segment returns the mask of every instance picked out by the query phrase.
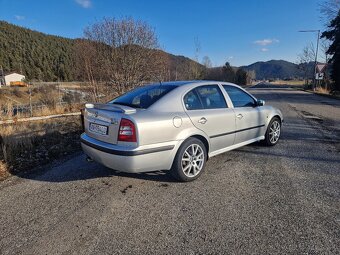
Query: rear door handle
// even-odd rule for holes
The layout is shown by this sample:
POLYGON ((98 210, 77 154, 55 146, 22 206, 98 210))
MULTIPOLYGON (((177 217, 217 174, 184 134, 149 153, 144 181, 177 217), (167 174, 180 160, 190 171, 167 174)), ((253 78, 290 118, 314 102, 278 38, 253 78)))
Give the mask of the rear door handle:
POLYGON ((238 114, 236 117, 239 119, 242 119, 243 117, 243 115, 242 114, 238 114))
POLYGON ((207 120, 205 117, 203 117, 199 120, 198 121, 199 123, 204 124, 208 121, 207 120))

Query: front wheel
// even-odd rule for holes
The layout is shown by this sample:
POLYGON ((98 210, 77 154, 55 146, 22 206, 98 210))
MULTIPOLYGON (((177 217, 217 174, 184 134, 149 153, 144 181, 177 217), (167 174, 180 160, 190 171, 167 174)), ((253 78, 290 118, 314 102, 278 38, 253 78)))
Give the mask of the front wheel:
POLYGON ((207 157, 207 152, 204 144, 199 139, 195 138, 189 138, 181 145, 176 155, 171 169, 171 173, 177 180, 185 182, 192 181, 198 178, 202 173, 204 169, 207 157))
POLYGON ((277 144, 279 140, 281 133, 281 122, 279 118, 278 117, 274 117, 270 122, 267 128, 267 131, 266 131, 264 143, 269 146, 273 146, 277 144))

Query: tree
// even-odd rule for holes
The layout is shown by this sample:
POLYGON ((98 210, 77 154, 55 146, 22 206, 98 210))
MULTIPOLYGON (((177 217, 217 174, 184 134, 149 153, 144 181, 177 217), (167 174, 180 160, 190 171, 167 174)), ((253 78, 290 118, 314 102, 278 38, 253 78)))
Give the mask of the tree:
POLYGON ((241 85, 246 85, 247 83, 247 72, 240 68, 238 68, 238 70, 236 72, 235 76, 235 80, 236 84, 241 85))
POLYGON ((255 70, 248 70, 247 73, 247 84, 251 84, 253 80, 254 81, 256 78, 256 74, 255 70))
POLYGON ((315 48, 313 44, 314 43, 310 43, 304 47, 301 54, 298 55, 298 61, 299 69, 302 70, 305 82, 305 85, 309 85, 308 84, 309 79, 313 78, 313 71, 312 67, 314 67, 314 65, 309 64, 314 61, 315 61, 315 48))
POLYGON ((229 62, 226 62, 224 66, 222 67, 223 77, 223 81, 231 82, 235 82, 235 72, 233 68, 231 66, 229 62))
POLYGON ((146 23, 142 21, 129 18, 125 18, 120 20, 113 18, 104 18, 104 19, 86 28, 84 32, 85 38, 93 42, 95 47, 97 60, 100 65, 101 79, 108 80, 113 87, 120 93, 122 93, 142 83, 158 79, 158 75, 162 67, 157 57, 158 41, 153 29, 146 23))
POLYGON ((211 68, 212 67, 212 63, 209 57, 208 56, 204 56, 202 60, 202 65, 203 65, 207 68, 211 68))
POLYGON ((97 58, 96 54, 96 50, 95 43, 88 40, 81 39, 76 41, 74 48, 74 61, 76 64, 76 70, 75 72, 78 79, 87 81, 89 86, 91 90, 91 94, 93 102, 98 102, 100 92, 99 91, 99 85, 97 80, 101 75, 102 77, 100 65, 97 58))
POLYGON ((189 80, 190 79, 195 79, 193 80, 200 79, 204 76, 205 69, 204 71, 204 66, 203 66, 199 64, 199 57, 201 49, 201 45, 200 42, 196 36, 194 39, 195 54, 194 59, 194 60, 190 62, 189 80))
POLYGON ((340 0, 326 0, 320 4, 320 11, 327 24, 328 26, 331 20, 332 21, 337 15, 340 9, 340 0))
POLYGON ((335 85, 334 89, 339 90, 340 90, 340 10, 339 10, 337 15, 331 22, 329 26, 328 25, 329 30, 323 32, 321 37, 327 39, 331 41, 331 44, 327 51, 328 54, 332 56, 329 60, 329 62, 332 66, 331 77, 334 81, 335 85))

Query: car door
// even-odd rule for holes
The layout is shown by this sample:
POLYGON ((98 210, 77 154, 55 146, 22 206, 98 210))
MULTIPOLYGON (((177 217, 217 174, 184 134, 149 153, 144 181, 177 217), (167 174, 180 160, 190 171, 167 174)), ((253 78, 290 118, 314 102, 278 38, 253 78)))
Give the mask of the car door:
POLYGON ((263 112, 263 107, 258 107, 257 102, 252 96, 245 91, 235 86, 229 85, 223 85, 223 87, 227 93, 230 98, 234 108, 236 119, 236 129, 235 144, 237 144, 251 140, 263 135, 265 131, 265 120, 263 112))
POLYGON ((201 130, 209 136, 210 140, 210 153, 232 145, 234 144, 235 134, 235 115, 233 109, 228 107, 222 91, 218 85, 204 85, 195 88, 188 92, 183 98, 186 111, 194 126, 201 130))

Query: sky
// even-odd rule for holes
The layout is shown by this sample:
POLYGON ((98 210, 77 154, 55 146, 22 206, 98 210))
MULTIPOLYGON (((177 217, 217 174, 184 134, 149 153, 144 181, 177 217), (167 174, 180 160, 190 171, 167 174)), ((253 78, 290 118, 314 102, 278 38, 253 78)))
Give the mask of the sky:
POLYGON ((325 30, 321 17, 319 5, 322 0, 198 0, 157 0, 119 0, 4 0, 0 0, 0 19, 21 26, 49 34, 72 38, 82 37, 84 28, 100 20, 104 17, 114 17, 118 18, 131 17, 145 21, 155 29, 161 48, 170 53, 194 58, 196 54, 196 45, 199 45, 198 58, 200 62, 204 56, 208 56, 214 66, 219 66, 228 61, 235 66, 247 65, 257 61, 265 61, 273 59, 281 59, 293 62, 297 62, 297 55, 302 51, 303 47, 311 42, 316 43, 317 33, 299 33, 298 30, 317 29, 325 30))

